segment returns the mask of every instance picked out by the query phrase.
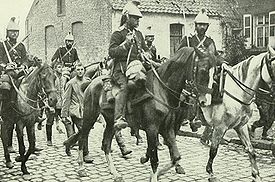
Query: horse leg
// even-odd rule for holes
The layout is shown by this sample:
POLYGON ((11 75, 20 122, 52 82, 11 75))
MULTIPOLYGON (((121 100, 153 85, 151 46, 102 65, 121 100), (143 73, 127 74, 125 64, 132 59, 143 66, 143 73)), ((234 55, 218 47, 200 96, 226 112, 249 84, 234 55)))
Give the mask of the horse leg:
POLYGON ((256 163, 256 155, 254 149, 252 145, 249 136, 248 127, 249 126, 245 125, 241 127, 234 128, 243 144, 244 144, 245 148, 245 149, 248 152, 251 165, 252 171, 252 177, 254 178, 253 181, 256 182, 260 182, 262 181, 260 175, 259 176, 259 171, 258 167, 256 163))
POLYGON ((20 120, 16 125, 16 131, 18 142, 19 148, 19 152, 20 156, 16 157, 16 159, 14 159, 18 162, 21 162, 21 170, 23 173, 24 174, 30 174, 27 170, 25 165, 23 161, 25 160, 24 158, 25 152, 25 148, 23 134, 24 125, 20 120))
POLYGON ((154 126, 149 126, 147 130, 146 129, 147 143, 148 143, 147 154, 145 154, 149 156, 152 170, 152 173, 150 177, 150 181, 153 182, 157 182, 158 172, 158 168, 157 170, 159 163, 158 155, 157 144, 158 131, 157 128, 154 126))
POLYGON ((21 164, 21 170, 23 173, 24 174, 30 174, 27 169, 26 164, 27 160, 28 162, 29 157, 33 152, 34 154, 35 146, 35 125, 27 125, 26 127, 28 140, 29 144, 29 147, 26 153, 27 154, 23 156, 21 164))
POLYGON ((169 132, 165 135, 164 136, 165 142, 169 149, 170 156, 171 160, 171 162, 164 167, 164 168, 159 171, 159 176, 163 174, 169 170, 174 166, 175 166, 176 172, 180 174, 185 174, 185 173, 184 169, 180 166, 179 161, 181 158, 176 142, 176 137, 175 130, 172 128, 171 128, 167 131, 169 132))
POLYGON ((110 170, 110 172, 114 177, 114 181, 117 182, 122 182, 124 181, 122 176, 118 173, 114 164, 113 159, 111 155, 111 148, 112 140, 114 136, 115 132, 114 127, 113 118, 110 114, 104 113, 102 113, 105 119, 106 123, 106 127, 104 131, 102 145, 102 150, 104 151, 107 163, 110 170))
MULTIPOLYGON (((0 125, 0 129, 2 142, 4 151, 4 155, 6 162, 6 167, 10 169, 14 167, 14 165, 11 161, 10 156, 8 149, 8 140, 7 125, 9 123, 2 123, 4 124, 0 125)), ((8 120, 7 122, 9 122, 8 120)))
POLYGON ((226 131, 226 127, 222 126, 221 126, 214 128, 214 130, 212 136, 212 141, 211 143, 209 157, 208 162, 206 168, 207 173, 208 171, 209 177, 209 182, 213 182, 218 181, 215 177, 213 171, 212 165, 215 157, 216 157, 218 150, 219 145, 226 131))

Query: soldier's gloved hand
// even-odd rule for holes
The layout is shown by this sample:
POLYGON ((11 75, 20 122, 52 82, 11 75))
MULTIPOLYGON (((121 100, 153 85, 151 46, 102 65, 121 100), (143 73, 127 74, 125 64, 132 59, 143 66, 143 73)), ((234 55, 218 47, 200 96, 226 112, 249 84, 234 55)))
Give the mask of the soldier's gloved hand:
POLYGON ((13 62, 11 63, 7 63, 6 68, 8 70, 15 69, 17 65, 15 65, 17 64, 13 62))
POLYGON ((133 44, 134 42, 134 34, 132 33, 128 33, 126 36, 126 40, 125 38, 126 43, 128 43, 133 44))

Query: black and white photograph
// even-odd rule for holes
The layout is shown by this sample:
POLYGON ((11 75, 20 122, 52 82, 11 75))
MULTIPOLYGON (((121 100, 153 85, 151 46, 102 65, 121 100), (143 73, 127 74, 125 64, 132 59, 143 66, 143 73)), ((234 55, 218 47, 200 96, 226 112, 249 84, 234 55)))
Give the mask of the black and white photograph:
POLYGON ((0 176, 0 182, 248 182, 275 182, 275 0, 0 0, 0 176))

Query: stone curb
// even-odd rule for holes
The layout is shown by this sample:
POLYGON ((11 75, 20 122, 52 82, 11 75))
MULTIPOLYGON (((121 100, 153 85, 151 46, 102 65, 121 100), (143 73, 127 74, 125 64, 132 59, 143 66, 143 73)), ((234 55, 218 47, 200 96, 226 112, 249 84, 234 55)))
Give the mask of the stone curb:
MULTIPOLYGON (((252 144, 254 148, 266 150, 272 150, 272 153, 275 158, 275 143, 273 144, 274 143, 270 141, 260 140, 252 140, 252 144)), ((200 138, 201 136, 201 134, 192 132, 179 130, 178 134, 176 135, 183 136, 184 136, 196 138, 200 138)), ((232 143, 240 145, 242 145, 241 141, 240 140, 235 138, 230 138, 232 139, 224 139, 222 143, 224 144, 228 143, 232 143)))

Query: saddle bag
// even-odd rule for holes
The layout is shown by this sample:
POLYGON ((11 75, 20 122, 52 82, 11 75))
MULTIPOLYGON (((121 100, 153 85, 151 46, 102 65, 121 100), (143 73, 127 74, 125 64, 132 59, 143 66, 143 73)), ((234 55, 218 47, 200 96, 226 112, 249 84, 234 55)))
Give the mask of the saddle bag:
POLYGON ((135 61, 130 62, 128 66, 127 65, 126 76, 128 80, 128 85, 130 88, 133 87, 140 86, 139 83, 142 83, 146 81, 146 71, 142 63, 138 60, 133 60, 135 61))

